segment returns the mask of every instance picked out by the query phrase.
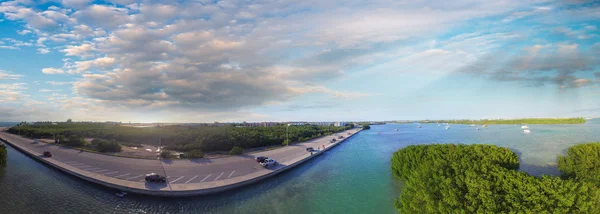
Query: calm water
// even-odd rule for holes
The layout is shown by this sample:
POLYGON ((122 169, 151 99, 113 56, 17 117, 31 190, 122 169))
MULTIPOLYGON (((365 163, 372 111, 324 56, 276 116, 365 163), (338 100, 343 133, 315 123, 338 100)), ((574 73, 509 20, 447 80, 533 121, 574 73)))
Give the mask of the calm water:
POLYGON ((0 169, 0 207, 2 213, 395 213, 392 200, 399 195, 399 183, 394 180, 389 169, 391 154, 398 149, 413 144, 440 143, 486 143, 509 147, 521 154, 523 171, 538 175, 543 173, 556 174, 555 164, 557 155, 563 152, 567 147, 581 142, 600 141, 600 121, 593 120, 583 125, 529 125, 532 133, 524 134, 519 126, 505 125, 494 125, 476 132, 474 127, 455 125, 449 130, 434 124, 423 124, 420 130, 413 124, 393 124, 373 126, 371 130, 363 131, 339 146, 296 168, 264 182, 248 187, 217 195, 177 199, 144 197, 131 195, 124 198, 114 196, 115 191, 92 185, 41 164, 9 147, 8 165, 0 169))

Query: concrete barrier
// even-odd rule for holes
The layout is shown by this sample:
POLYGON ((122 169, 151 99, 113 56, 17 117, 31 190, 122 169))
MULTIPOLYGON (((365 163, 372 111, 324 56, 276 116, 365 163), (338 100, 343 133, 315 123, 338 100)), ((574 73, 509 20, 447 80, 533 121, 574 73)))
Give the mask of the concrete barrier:
POLYGON ((308 154, 289 161, 287 161, 292 163, 268 172, 260 171, 241 176, 242 180, 237 179, 225 180, 220 182, 221 184, 214 187, 202 188, 184 188, 191 185, 181 185, 182 187, 178 188, 179 185, 175 184, 168 185, 170 189, 161 189, 155 190, 143 188, 133 182, 129 182, 106 176, 84 171, 50 158, 44 158, 36 152, 12 143, 5 139, 0 138, 0 140, 21 152, 39 161, 69 174, 90 182, 106 187, 132 193, 143 195, 166 197, 179 197, 205 195, 223 192, 258 182, 281 173, 305 162, 327 151, 351 138, 362 130, 362 128, 351 135, 333 143, 328 144, 326 148, 312 155, 308 154), (177 188, 172 188, 173 185, 177 188))

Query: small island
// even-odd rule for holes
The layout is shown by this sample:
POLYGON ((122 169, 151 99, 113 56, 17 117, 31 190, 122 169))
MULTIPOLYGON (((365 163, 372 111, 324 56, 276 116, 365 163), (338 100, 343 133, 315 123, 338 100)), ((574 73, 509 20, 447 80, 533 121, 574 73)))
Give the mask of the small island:
POLYGON ((488 124, 486 125, 495 124, 514 124, 518 125, 523 124, 582 124, 586 122, 585 118, 578 117, 576 118, 532 118, 510 119, 493 119, 471 120, 464 119, 456 120, 429 120, 417 121, 420 123, 438 123, 459 124, 474 124, 481 125, 488 124))
POLYGON ((539 178, 519 171, 519 160, 517 154, 507 148, 498 147, 493 145, 460 145, 448 144, 414 145, 406 147, 394 153, 391 167, 393 175, 403 181, 403 187, 401 195, 395 202, 395 206, 400 213, 546 213, 550 210, 554 213, 600 213, 600 195, 598 170, 600 169, 598 154, 600 144, 595 143, 588 145, 579 145, 569 149, 567 156, 559 159, 559 168, 564 178, 545 176, 539 178), (586 170, 591 166, 593 170, 586 170))

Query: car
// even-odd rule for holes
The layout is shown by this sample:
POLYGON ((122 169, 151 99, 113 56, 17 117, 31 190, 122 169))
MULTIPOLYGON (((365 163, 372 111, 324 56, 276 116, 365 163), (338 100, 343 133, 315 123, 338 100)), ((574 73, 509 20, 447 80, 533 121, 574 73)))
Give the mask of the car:
POLYGON ((148 173, 150 174, 146 174, 145 181, 150 182, 162 183, 166 182, 166 177, 159 175, 155 173, 148 173))
POLYGON ((52 157, 52 154, 48 151, 44 151, 43 154, 45 157, 52 157))
POLYGON ((343 139, 344 137, 340 135, 339 138, 339 139, 343 139))
POLYGON ((306 151, 309 152, 313 152, 314 150, 314 148, 313 147, 310 147, 306 148, 306 151))
POLYGON ((260 163, 266 160, 266 159, 270 159, 267 157, 263 156, 259 156, 255 158, 256 161, 260 163))
POLYGON ((268 158, 269 159, 266 159, 262 162, 260 164, 261 166, 266 167, 277 165, 279 163, 276 160, 268 158))
POLYGON ((40 143, 39 142, 39 140, 38 139, 34 139, 33 143, 36 144, 40 143))

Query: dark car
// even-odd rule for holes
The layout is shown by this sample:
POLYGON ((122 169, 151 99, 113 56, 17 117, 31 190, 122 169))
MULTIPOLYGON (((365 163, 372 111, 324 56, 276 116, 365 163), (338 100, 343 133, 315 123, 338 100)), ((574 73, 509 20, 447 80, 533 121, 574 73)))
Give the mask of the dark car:
POLYGON ((52 154, 48 151, 44 151, 43 154, 45 157, 52 157, 52 154))
POLYGON ((149 173, 151 174, 146 174, 145 180, 148 182, 151 182, 162 183, 166 182, 166 177, 159 175, 155 173, 149 173))
POLYGON ((255 158, 256 161, 260 163, 263 162, 267 159, 268 159, 268 157, 260 156, 259 156, 255 158))
POLYGON ((338 138, 341 139, 345 138, 344 137, 340 135, 338 138))
POLYGON ((314 150, 314 148, 310 147, 306 148, 306 151, 309 152, 313 152, 314 150))

